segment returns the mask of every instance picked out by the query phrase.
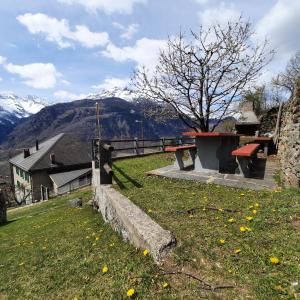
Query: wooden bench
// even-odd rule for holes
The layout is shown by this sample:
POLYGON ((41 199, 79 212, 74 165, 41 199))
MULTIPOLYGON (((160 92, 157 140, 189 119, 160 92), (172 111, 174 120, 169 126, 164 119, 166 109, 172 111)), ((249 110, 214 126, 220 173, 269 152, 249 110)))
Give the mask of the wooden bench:
POLYGON ((174 152, 175 154, 176 160, 174 164, 175 167, 181 169, 179 170, 183 170, 185 167, 184 160, 183 162, 184 151, 188 150, 194 166, 196 153, 197 152, 196 145, 184 145, 182 146, 169 146, 165 148, 165 151, 168 152, 174 152))
POLYGON ((232 155, 236 157, 236 161, 238 165, 238 168, 236 169, 236 173, 244 176, 245 177, 249 177, 251 169, 255 160, 258 149, 260 146, 260 144, 249 144, 244 146, 243 146, 233 151, 232 150, 232 155))

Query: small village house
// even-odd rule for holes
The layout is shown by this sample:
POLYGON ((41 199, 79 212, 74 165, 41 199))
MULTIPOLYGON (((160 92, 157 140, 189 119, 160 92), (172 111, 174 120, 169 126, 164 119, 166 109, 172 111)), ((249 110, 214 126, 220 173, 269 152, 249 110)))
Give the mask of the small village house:
POLYGON ((61 133, 41 143, 37 141, 35 146, 30 148, 24 149, 23 152, 15 156, 9 160, 11 169, 12 181, 15 188, 15 195, 19 203, 23 201, 29 203, 49 198, 49 193, 59 194, 73 190, 82 186, 90 184, 91 180, 91 161, 90 152, 87 145, 81 143, 68 134, 61 133))

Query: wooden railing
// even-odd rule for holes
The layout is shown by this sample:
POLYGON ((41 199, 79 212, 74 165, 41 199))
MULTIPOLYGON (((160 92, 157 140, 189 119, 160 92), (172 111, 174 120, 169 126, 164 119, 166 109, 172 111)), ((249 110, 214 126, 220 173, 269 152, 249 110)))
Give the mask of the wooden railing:
POLYGON ((123 158, 131 158, 139 156, 148 155, 158 153, 164 153, 167 146, 174 146, 183 145, 194 144, 194 139, 187 137, 185 138, 169 138, 147 139, 140 139, 136 138, 132 139, 120 139, 108 140, 92 139, 92 158, 95 163, 95 167, 100 169, 100 184, 111 184, 112 182, 113 171, 112 168, 112 161, 123 158))
MULTIPOLYGON (((194 144, 194 139, 186 137, 187 138, 168 138, 146 139, 140 139, 136 138, 132 139, 120 139, 106 140, 102 140, 102 144, 103 143, 113 146, 112 155, 113 160, 126 157, 134 157, 142 155, 165 152, 166 146, 176 146, 186 144, 194 144)), ((93 139, 92 143, 93 153, 93 160, 95 160, 95 154, 98 150, 98 143, 99 139, 93 139)))

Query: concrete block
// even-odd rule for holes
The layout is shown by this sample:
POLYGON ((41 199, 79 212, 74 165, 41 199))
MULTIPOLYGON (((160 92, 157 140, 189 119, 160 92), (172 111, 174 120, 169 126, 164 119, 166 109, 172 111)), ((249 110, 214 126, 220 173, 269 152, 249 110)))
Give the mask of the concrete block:
POLYGON ((122 235, 125 240, 133 244, 135 247, 148 250, 154 259, 154 260, 158 262, 165 257, 176 244, 176 239, 169 231, 165 230, 155 222, 143 211, 126 197, 118 192, 110 185, 99 185, 95 187, 96 191, 96 195, 95 199, 98 209, 101 213, 105 221, 110 223, 113 228, 122 235))

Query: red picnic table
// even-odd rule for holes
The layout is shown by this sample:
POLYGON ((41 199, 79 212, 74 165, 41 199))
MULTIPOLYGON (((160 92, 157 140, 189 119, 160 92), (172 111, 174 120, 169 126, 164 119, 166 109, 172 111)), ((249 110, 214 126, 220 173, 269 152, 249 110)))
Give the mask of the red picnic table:
POLYGON ((194 170, 201 172, 208 172, 235 173, 236 165, 236 159, 231 153, 239 147, 240 134, 229 133, 213 132, 184 132, 183 134, 184 136, 195 137, 195 143, 197 150, 195 159, 194 170))
POLYGON ((261 136, 243 136, 245 135, 241 136, 241 141, 245 140, 247 142, 254 143, 258 143, 263 145, 264 151, 264 156, 267 157, 268 155, 269 147, 273 140, 271 137, 261 136))

